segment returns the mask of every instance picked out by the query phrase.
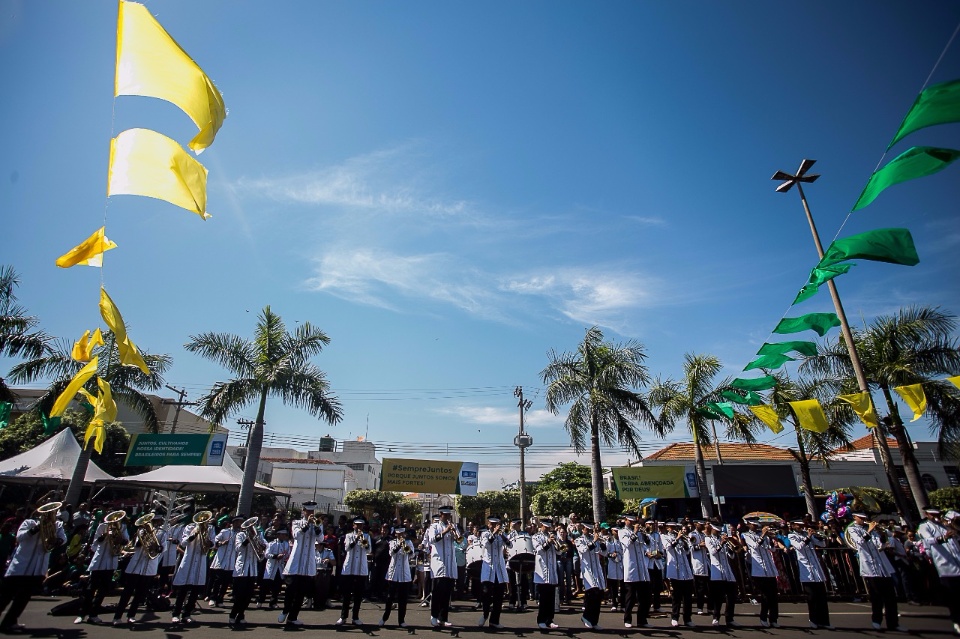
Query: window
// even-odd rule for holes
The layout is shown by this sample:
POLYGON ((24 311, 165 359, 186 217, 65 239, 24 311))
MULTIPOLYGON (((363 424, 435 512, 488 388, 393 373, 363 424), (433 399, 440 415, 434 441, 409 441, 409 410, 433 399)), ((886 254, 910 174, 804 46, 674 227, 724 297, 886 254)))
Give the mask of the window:
POLYGON ((950 487, 960 487, 960 469, 956 466, 944 466, 944 471, 947 476, 950 487))
POLYGON ((937 489, 938 487, 936 480, 933 476, 927 473, 921 474, 921 480, 924 487, 926 491, 932 491, 937 489))

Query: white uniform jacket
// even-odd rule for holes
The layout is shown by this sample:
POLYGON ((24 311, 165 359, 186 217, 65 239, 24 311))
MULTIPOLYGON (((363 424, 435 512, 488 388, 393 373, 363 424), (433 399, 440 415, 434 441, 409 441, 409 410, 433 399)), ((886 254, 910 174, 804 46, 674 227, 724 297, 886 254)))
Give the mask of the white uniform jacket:
MULTIPOLYGON (((33 519, 27 519, 19 527, 16 538, 17 542, 5 574, 6 577, 19 576, 45 576, 48 569, 50 554, 44 547, 38 521, 33 519)), ((61 521, 56 521, 56 537, 63 545, 68 540, 61 521)))
POLYGON ((957 535, 949 538, 945 535, 950 531, 940 523, 927 519, 918 526, 917 535, 922 541, 926 552, 934 563, 940 577, 960 577, 960 542, 957 535))
MULTIPOLYGON (((176 570, 172 584, 176 586, 190 585, 195 586, 201 586, 206 584, 207 566, 207 552, 202 548, 203 541, 198 523, 190 523, 184 529, 180 542, 184 552, 182 559, 176 570)), ((205 535, 208 546, 212 547, 214 536, 213 526, 207 526, 205 535)))
POLYGON ((619 538, 623 551, 623 560, 624 582, 638 582, 650 580, 646 559, 647 546, 642 537, 629 528, 624 527, 619 533, 619 538))
POLYGON ((692 530, 688 536, 688 540, 690 551, 690 560, 694 575, 695 576, 709 577, 710 573, 710 561, 708 552, 705 548, 701 546, 706 536, 702 531, 692 530))
POLYGON ((558 585, 557 562, 557 553, 555 544, 551 542, 548 535, 541 532, 534 535, 532 539, 535 556, 534 569, 534 583, 558 585))
POLYGON ((268 544, 266 554, 266 561, 264 575, 264 580, 273 580, 282 569, 290 552, 290 543, 287 539, 283 541, 275 539, 268 544))
POLYGON ((663 563, 664 549, 660 532, 648 533, 648 546, 646 554, 647 569, 656 569, 663 570, 663 563))
POLYGON ((879 536, 876 532, 870 533, 867 528, 854 523, 848 526, 845 532, 849 545, 857 549, 857 555, 861 576, 865 578, 884 577, 893 577, 894 571, 885 553, 881 551, 882 543, 879 536))
POLYGON ((430 540, 431 559, 430 564, 433 578, 457 578, 458 572, 454 540, 454 531, 444 533, 446 526, 442 521, 431 524, 424 535, 430 540))
POLYGON ((160 563, 160 567, 176 567, 180 558, 179 545, 185 525, 183 524, 177 524, 170 527, 167 532, 163 552, 160 563))
MULTIPOLYGON (((108 529, 108 524, 102 523, 98 525, 91 544, 93 555, 88 568, 89 571, 115 571, 118 567, 119 554, 115 552, 109 538, 106 534, 108 529)), ((120 524, 120 536, 124 546, 129 540, 129 534, 126 527, 120 524)))
MULTIPOLYGON (((235 535, 234 541, 235 547, 235 561, 233 571, 233 577, 259 577, 259 571, 258 558, 254 550, 253 542, 248 537, 247 531, 238 531, 235 535)), ((262 547, 266 547, 266 543, 261 536, 260 541, 262 547)))
POLYGON ((596 542, 590 537, 579 535, 574 542, 580 558, 580 569, 584 590, 598 588, 602 590, 606 588, 606 582, 601 561, 602 545, 596 542))
POLYGON ((287 560, 283 570, 283 575, 296 575, 313 577, 316 573, 315 547, 317 539, 323 539, 323 530, 321 524, 309 525, 307 518, 292 522, 291 529, 291 546, 287 560))
POLYGON ((507 534, 500 532, 495 535, 488 530, 484 530, 479 537, 482 549, 481 556, 481 582, 508 583, 508 577, 505 556, 505 549, 513 546, 507 534))
POLYGON ((690 561, 687 540, 682 536, 668 532, 660 537, 663 545, 666 564, 664 574, 665 579, 679 581, 688 581, 693 579, 693 571, 690 561))
POLYGON ((742 534, 742 538, 746 546, 751 569, 751 577, 777 577, 779 573, 774 560, 773 551, 773 542, 769 537, 753 531, 748 531, 742 534))
POLYGON ((826 581, 824 571, 816 552, 816 548, 823 548, 827 544, 822 537, 815 535, 811 536, 803 532, 792 531, 788 536, 790 543, 790 548, 795 551, 799 569, 799 578, 801 583, 822 583, 826 581))
POLYGON ((210 570, 233 570, 236 559, 236 549, 235 539, 237 532, 231 527, 220 531, 215 538, 216 551, 213 559, 210 565, 210 570))
POLYGON ((166 537, 166 531, 153 529, 161 550, 152 560, 148 555, 148 549, 141 542, 138 535, 135 534, 135 551, 128 563, 125 570, 125 574, 135 574, 143 576, 153 576, 157 575, 161 556, 166 537))
POLYGON ((710 581, 721 581, 736 582, 736 577, 730 565, 727 544, 722 541, 718 535, 713 535, 709 536, 705 536, 706 549, 709 555, 710 565, 710 581))
POLYGON ((389 549, 390 561, 386 575, 386 581, 402 583, 407 583, 412 581, 412 576, 410 566, 410 559, 415 551, 413 542, 407 539, 394 539, 390 541, 389 549))
POLYGON ((622 548, 619 539, 611 536, 605 543, 605 549, 603 553, 607 558, 607 568, 606 577, 610 580, 622 581, 624 574, 622 555, 622 548))
POLYGON ((352 531, 347 533, 344 539, 344 548, 345 554, 341 572, 341 575, 358 576, 367 576, 369 573, 368 556, 368 552, 372 546, 371 539, 367 533, 359 533, 352 531))
POLYGON ((316 559, 317 574, 331 575, 335 567, 336 559, 334 552, 329 548, 324 546, 321 550, 316 551, 315 555, 316 559))

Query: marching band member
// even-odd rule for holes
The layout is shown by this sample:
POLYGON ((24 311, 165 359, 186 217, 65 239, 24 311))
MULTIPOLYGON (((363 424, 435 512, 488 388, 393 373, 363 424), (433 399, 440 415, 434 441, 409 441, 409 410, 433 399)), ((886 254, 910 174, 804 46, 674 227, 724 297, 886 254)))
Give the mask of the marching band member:
POLYGON ((114 612, 113 626, 121 625, 121 618, 129 601, 130 606, 127 616, 127 624, 136 623, 136 615, 140 606, 145 602, 149 586, 156 576, 165 539, 165 532, 159 529, 163 519, 162 515, 153 513, 152 523, 140 527, 135 536, 134 543, 135 549, 123 575, 124 587, 114 612), (154 539, 150 539, 151 529, 154 539))
POLYGON ((278 623, 298 626, 303 624, 298 618, 305 597, 311 590, 316 572, 315 544, 317 539, 323 537, 323 529, 314 513, 317 505, 316 501, 307 501, 302 504, 302 518, 292 523, 292 545, 283 572, 284 578, 289 578, 284 598, 283 610, 278 617, 278 623))
POLYGON ((619 534, 620 542, 623 549, 624 587, 624 611, 623 620, 625 629, 633 627, 632 609, 637 608, 637 627, 650 627, 647 618, 650 595, 650 579, 646 561, 647 546, 645 533, 638 532, 639 524, 636 517, 632 515, 624 515, 625 525, 619 534))
POLYGON ((258 596, 258 608, 263 606, 269 592, 271 598, 269 606, 270 611, 276 608, 279 598, 279 593, 283 583, 283 568, 290 551, 289 532, 286 528, 274 528, 271 534, 276 537, 267 545, 266 562, 258 596))
POLYGON ((22 631, 26 628, 17 621, 26 607, 33 592, 38 589, 44 578, 49 565, 50 551, 57 546, 66 544, 67 538, 61 521, 56 520, 56 512, 44 513, 36 519, 27 518, 19 526, 16 537, 17 544, 14 550, 0 587, 0 613, 9 605, 10 607, 0 624, 0 632, 22 631), (41 532, 50 532, 50 538, 46 538, 41 532), (45 526, 48 530, 42 531, 45 526))
MULTIPOLYGON (((529 596, 529 578, 528 573, 524 571, 523 566, 516 563, 512 565, 508 564, 508 575, 510 582, 510 604, 515 607, 517 612, 521 612, 526 610, 529 596)), ((523 528, 523 520, 519 518, 515 518, 510 521, 510 530, 507 537, 513 546, 519 538, 528 536, 528 534, 523 528)))
POLYGON ((622 548, 619 538, 619 529, 614 527, 610 529, 610 535, 605 544, 605 554, 608 560, 607 565, 606 579, 608 587, 608 591, 611 601, 611 611, 617 611, 621 603, 620 587, 623 580, 624 572, 622 556, 622 548))
POLYGON ((126 527, 122 522, 126 515, 121 511, 114 511, 122 516, 112 522, 100 522, 94 534, 91 544, 93 554, 88 569, 90 574, 87 584, 80 599, 80 615, 74 620, 75 624, 87 621, 91 623, 101 623, 99 616, 103 599, 112 589, 112 578, 118 567, 120 550, 129 540, 129 534, 126 527))
POLYGON ((238 515, 231 518, 231 527, 222 529, 215 537, 215 555, 209 567, 210 577, 208 605, 222 607, 226 592, 230 584, 236 561, 236 546, 235 539, 240 530, 240 525, 245 518, 238 515))
POLYGON ((796 520, 791 522, 792 530, 788 536, 790 543, 790 549, 795 552, 799 569, 799 579, 806 595, 810 625, 812 629, 822 628, 827 629, 834 629, 830 624, 825 572, 816 553, 816 549, 826 547, 826 541, 816 533, 812 525, 808 525, 804 520, 796 520))
POLYGON ((539 523, 541 528, 540 532, 533 536, 533 547, 535 556, 533 581, 538 586, 539 600, 537 621, 539 629, 556 628, 560 627, 554 621, 556 593, 558 584, 557 565, 557 538, 550 530, 553 524, 551 519, 541 518, 539 523))
POLYGON ((706 523, 701 520, 696 520, 688 534, 688 543, 690 550, 690 560, 694 575, 694 592, 698 614, 704 614, 704 601, 708 604, 707 612, 709 612, 710 561, 708 553, 704 545, 706 523))
POLYGON ((924 513, 927 519, 918 526, 917 535, 922 541, 926 552, 933 562, 939 576, 940 582, 945 591, 945 596, 955 632, 960 635, 960 545, 955 517, 948 526, 940 520, 940 511, 935 508, 927 508, 924 513))
POLYGON ((602 544, 599 539, 598 532, 592 523, 582 522, 578 526, 580 534, 576 538, 575 543, 580 559, 580 574, 584 590, 584 610, 581 620, 587 629, 601 630, 599 623, 601 602, 606 585, 601 562, 602 544))
POLYGON ((869 517, 864 513, 853 513, 854 522, 846 528, 847 544, 856 549, 861 576, 866 584, 872 608, 872 627, 879 631, 885 615, 889 630, 907 631, 899 624, 896 593, 893 579, 894 571, 885 553, 881 552, 882 543, 878 533, 874 531, 877 521, 865 525, 869 517))
POLYGON ((746 520, 749 530, 741 535, 748 552, 752 578, 758 592, 758 597, 760 604, 759 619, 762 627, 779 628, 778 618, 779 614, 777 578, 779 574, 773 555, 773 549, 775 545, 783 549, 783 545, 773 537, 773 533, 769 527, 765 525, 758 533, 759 523, 757 519, 746 520))
POLYGON ((455 525, 451 522, 452 507, 442 507, 438 509, 440 514, 440 521, 433 524, 428 530, 425 536, 430 539, 431 558, 430 565, 433 579, 430 624, 435 627, 443 626, 448 627, 453 625, 448 619, 451 595, 458 573, 454 543, 455 538, 459 537, 460 533, 455 525))
POLYGON ((649 541, 646 557, 647 567, 650 577, 651 596, 650 600, 653 612, 661 613, 661 593, 663 589, 663 562, 664 550, 661 538, 661 532, 664 528, 664 523, 657 521, 648 521, 646 529, 649 541))
POLYGON ((210 511, 201 511, 194 517, 195 521, 203 515, 209 515, 209 518, 199 522, 193 521, 184 528, 180 545, 185 550, 174 575, 173 586, 177 594, 172 610, 172 624, 184 623, 189 624, 193 622, 191 616, 195 608, 197 599, 206 584, 207 568, 207 553, 214 546, 214 527, 208 523, 212 518, 210 511))
POLYGON ((359 612, 365 589, 369 568, 367 555, 371 548, 371 537, 362 529, 366 522, 364 518, 358 517, 353 519, 353 531, 347 534, 344 539, 345 556, 340 575, 340 581, 342 605, 340 618, 336 621, 336 625, 343 625, 350 610, 351 598, 353 603, 352 610, 352 623, 359 626, 363 624, 359 617, 359 612))
POLYGON ((721 626, 720 617, 722 606, 726 603, 725 614, 726 625, 730 627, 740 627, 734 620, 737 589, 736 577, 730 564, 730 556, 740 544, 738 540, 723 533, 723 528, 716 524, 711 523, 706 526, 703 546, 709 554, 710 566, 710 604, 713 614, 712 626, 717 627, 721 626))
POLYGON ((405 537, 406 528, 397 526, 394 530, 395 539, 391 540, 389 549, 390 561, 387 572, 387 589, 384 613, 379 623, 379 627, 384 627, 391 613, 393 602, 397 602, 397 619, 399 628, 406 628, 405 618, 410 584, 412 580, 409 559, 415 551, 413 543, 405 537))
POLYGON ((692 604, 694 581, 693 571, 689 560, 687 539, 680 533, 681 524, 677 522, 666 522, 667 532, 661 536, 664 552, 666 565, 664 574, 670 585, 672 596, 671 627, 678 627, 681 623, 680 618, 682 609, 683 624, 688 627, 693 627, 692 616, 692 604))
POLYGON ((182 521, 182 515, 170 520, 165 528, 165 540, 163 553, 161 557, 158 572, 160 576, 160 586, 161 592, 168 592, 171 586, 171 581, 183 551, 179 544, 185 525, 182 521))
POLYGON ((489 618, 491 628, 502 629, 500 619, 508 576, 505 558, 505 549, 511 547, 512 543, 507 535, 503 533, 500 519, 491 515, 487 520, 488 524, 486 529, 480 534, 480 542, 482 547, 481 560, 481 601, 483 613, 478 622, 478 626, 483 627, 489 618))
POLYGON ((253 596, 254 590, 259 572, 258 557, 254 544, 259 544, 258 548, 266 548, 266 543, 253 524, 244 530, 235 520, 239 518, 241 523, 247 520, 241 514, 233 519, 236 532, 234 537, 235 553, 234 568, 232 572, 232 595, 233 603, 228 620, 229 626, 246 624, 245 612, 253 596), (252 539, 252 535, 256 535, 256 539, 252 539))
POLYGON ((332 578, 336 565, 336 558, 335 551, 337 544, 337 537, 332 536, 325 536, 323 540, 318 539, 316 543, 316 559, 317 573, 314 580, 315 586, 313 600, 313 609, 318 610, 323 610, 327 607, 332 578))

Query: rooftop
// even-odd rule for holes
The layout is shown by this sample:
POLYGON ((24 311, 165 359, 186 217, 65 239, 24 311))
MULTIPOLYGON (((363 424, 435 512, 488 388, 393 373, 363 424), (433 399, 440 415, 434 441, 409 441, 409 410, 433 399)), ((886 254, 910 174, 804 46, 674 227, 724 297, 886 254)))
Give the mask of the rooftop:
MULTIPOLYGON (((834 452, 845 452, 867 450, 876 448, 873 434, 868 434, 864 436, 852 441, 849 445, 839 448, 834 452)), ((893 437, 887 437, 887 443, 890 448, 898 448, 898 443, 893 437)))
MULTIPOLYGON (((789 450, 764 444, 726 443, 719 444, 721 457, 726 461, 766 460, 787 461, 794 461, 793 457, 789 450)), ((692 443, 674 443, 650 455, 645 456, 644 461, 688 461, 694 459, 694 447, 692 443)), ((716 453, 713 445, 702 446, 704 461, 716 460, 716 453)))

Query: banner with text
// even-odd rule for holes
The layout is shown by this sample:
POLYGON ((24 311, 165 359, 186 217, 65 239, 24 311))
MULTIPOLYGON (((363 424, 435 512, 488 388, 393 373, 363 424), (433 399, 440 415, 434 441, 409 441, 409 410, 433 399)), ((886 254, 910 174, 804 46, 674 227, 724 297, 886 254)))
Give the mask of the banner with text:
POLYGON ((224 433, 208 434, 147 434, 141 433, 132 435, 124 465, 129 466, 201 465, 221 466, 224 459, 228 434, 224 433))
POLYGON ((380 490, 385 491, 454 494, 476 496, 478 484, 478 463, 470 462, 398 459, 384 458, 382 464, 380 490))
POLYGON ((697 495, 695 477, 689 479, 687 469, 683 466, 653 466, 649 467, 616 467, 612 469, 617 495, 621 499, 668 498, 683 498, 697 495))

